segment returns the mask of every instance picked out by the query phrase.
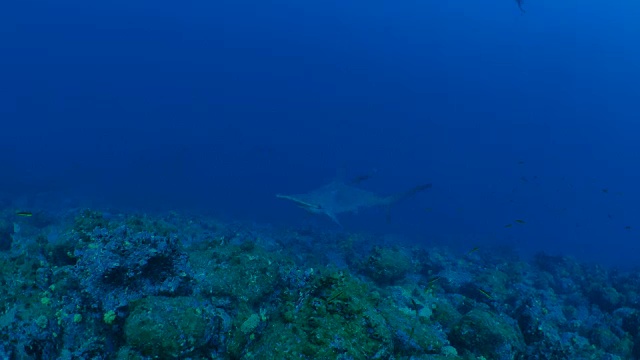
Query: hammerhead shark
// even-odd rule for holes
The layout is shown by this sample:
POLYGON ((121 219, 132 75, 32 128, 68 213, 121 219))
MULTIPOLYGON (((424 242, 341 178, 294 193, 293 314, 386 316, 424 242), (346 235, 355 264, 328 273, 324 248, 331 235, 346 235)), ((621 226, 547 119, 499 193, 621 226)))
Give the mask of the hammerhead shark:
POLYGON ((348 184, 338 181, 334 181, 308 193, 292 195, 287 195, 277 194, 276 197, 292 201, 301 208, 315 214, 323 214, 327 216, 337 224, 341 226, 337 216, 342 213, 356 212, 360 209, 383 205, 390 205, 413 195, 421 191, 431 188, 432 184, 424 184, 413 188, 405 192, 389 196, 380 196, 373 193, 356 187, 350 184, 357 184, 357 182, 352 182, 348 184))

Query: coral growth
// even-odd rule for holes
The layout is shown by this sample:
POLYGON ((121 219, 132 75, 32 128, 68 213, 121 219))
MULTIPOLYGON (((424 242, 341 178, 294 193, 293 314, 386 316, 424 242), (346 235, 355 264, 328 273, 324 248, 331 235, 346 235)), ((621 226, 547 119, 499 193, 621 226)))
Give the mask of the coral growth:
POLYGON ((369 235, 268 228, 237 223, 225 224, 209 219, 171 213, 163 216, 134 215, 79 211, 71 219, 60 213, 45 217, 56 221, 14 224, 8 216, 0 217, 0 239, 12 238, 0 256, 0 358, 244 359, 253 358, 301 359, 566 359, 632 359, 640 357, 640 277, 637 272, 610 271, 601 267, 581 264, 570 258, 539 255, 530 263, 482 249, 470 255, 456 255, 443 248, 410 248, 379 244, 369 235))

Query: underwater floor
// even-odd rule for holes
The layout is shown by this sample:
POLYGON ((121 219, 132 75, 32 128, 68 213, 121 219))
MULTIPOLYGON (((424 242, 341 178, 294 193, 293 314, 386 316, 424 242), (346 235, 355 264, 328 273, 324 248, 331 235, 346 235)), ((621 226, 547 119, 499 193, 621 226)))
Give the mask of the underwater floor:
POLYGON ((324 232, 308 228, 286 229, 243 223, 223 223, 213 219, 175 213, 157 216, 81 210, 61 215, 0 213, 0 358, 7 359, 628 359, 640 358, 640 272, 611 270, 595 265, 582 264, 570 258, 539 255, 527 262, 504 249, 474 249, 465 254, 455 254, 443 247, 403 247, 372 235, 324 232))

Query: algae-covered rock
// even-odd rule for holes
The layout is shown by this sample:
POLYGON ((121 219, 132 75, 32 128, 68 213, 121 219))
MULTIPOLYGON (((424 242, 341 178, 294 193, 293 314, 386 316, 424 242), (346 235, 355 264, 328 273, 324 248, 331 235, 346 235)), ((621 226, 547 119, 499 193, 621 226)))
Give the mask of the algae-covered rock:
POLYGON ((303 358, 324 359, 388 359, 393 353, 393 334, 385 319, 376 308, 380 296, 373 293, 368 285, 349 274, 333 269, 317 273, 302 290, 285 294, 281 316, 270 321, 257 341, 249 345, 249 352, 256 354, 269 354, 271 359, 299 359, 303 358))
POLYGON ((634 346, 634 342, 630 336, 619 337, 608 328, 604 327, 600 327, 593 329, 589 336, 590 343, 596 345, 598 349, 601 349, 628 359, 633 358, 632 353, 634 346))
POLYGON ((383 291, 383 299, 378 307, 378 311, 385 319, 388 327, 393 334, 395 354, 407 356, 416 356, 422 354, 436 354, 441 352, 444 346, 448 345, 447 337, 442 328, 432 320, 434 298, 422 294, 417 287, 387 287, 387 291, 383 291))
POLYGON ((588 290, 588 295, 591 301, 599 306, 604 310, 610 312, 621 306, 624 300, 624 296, 621 294, 614 288, 605 284, 595 284, 588 290))
POLYGON ((132 311, 126 319, 124 328, 127 344, 140 351, 143 355, 165 359, 178 358, 195 354, 206 346, 217 331, 214 319, 215 315, 210 311, 197 305, 191 297, 181 297, 171 298, 154 296, 145 298, 135 303, 132 311))
POLYGON ((381 284, 390 284, 406 276, 413 268, 412 260, 409 254, 398 248, 389 248, 375 247, 370 254, 361 265, 363 272, 370 276, 372 279, 381 284))
POLYGON ((455 308, 451 302, 440 299, 434 299, 432 307, 432 319, 443 327, 449 329, 459 322, 463 315, 455 308))
POLYGON ((221 246, 191 253, 189 260, 195 274, 203 274, 195 278, 203 294, 221 297, 230 296, 240 303, 258 306, 263 299, 271 295, 279 281, 278 270, 281 263, 280 257, 276 254, 266 252, 259 249, 250 249, 245 245, 241 246, 232 245, 228 246, 221 246))
POLYGON ((458 349, 462 348, 477 355, 492 359, 515 359, 519 355, 524 353, 525 347, 523 336, 518 327, 504 319, 490 312, 478 309, 474 309, 465 314, 460 321, 453 329, 450 340, 458 349))

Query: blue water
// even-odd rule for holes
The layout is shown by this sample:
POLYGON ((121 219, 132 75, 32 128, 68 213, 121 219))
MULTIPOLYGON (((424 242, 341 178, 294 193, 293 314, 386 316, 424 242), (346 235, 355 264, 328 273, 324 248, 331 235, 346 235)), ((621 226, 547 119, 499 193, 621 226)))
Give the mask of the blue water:
POLYGON ((636 265, 640 254, 638 106, 640 75, 640 6, 626 2, 529 0, 523 4, 526 13, 521 13, 514 1, 285 1, 108 1, 101 4, 65 0, 11 2, 0 15, 0 192, 11 206, 44 207, 43 197, 76 206, 104 206, 153 210, 188 209, 222 217, 291 226, 310 223, 335 229, 328 218, 309 219, 309 215, 273 195, 309 191, 338 177, 375 174, 361 186, 380 193, 395 193, 429 181, 434 188, 394 207, 388 223, 384 211, 372 210, 342 217, 345 230, 396 234, 414 243, 445 243, 464 250, 476 246, 509 245, 526 255, 541 251, 614 265, 636 265))

